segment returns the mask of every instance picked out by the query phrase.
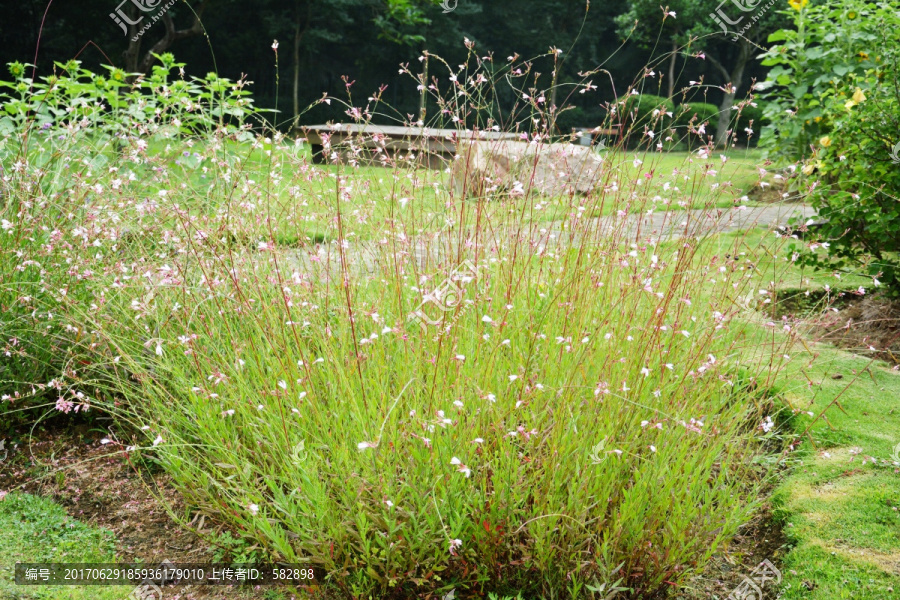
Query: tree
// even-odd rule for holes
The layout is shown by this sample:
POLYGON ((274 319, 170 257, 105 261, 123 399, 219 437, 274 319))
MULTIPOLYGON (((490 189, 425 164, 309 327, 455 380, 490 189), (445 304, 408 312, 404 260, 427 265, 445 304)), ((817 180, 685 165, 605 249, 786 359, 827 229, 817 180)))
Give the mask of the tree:
MULTIPOLYGON (((164 10, 158 20, 163 23, 165 31, 162 38, 141 56, 141 50, 143 38, 139 33, 144 24, 151 24, 150 17, 137 8, 134 2, 128 4, 127 19, 122 19, 127 23, 129 40, 128 46, 123 55, 125 63, 125 70, 130 73, 148 74, 156 59, 156 55, 166 52, 176 42, 183 39, 203 34, 202 17, 210 0, 202 0, 198 8, 192 11, 190 19, 192 25, 183 29, 176 29, 172 12, 176 9, 164 10)), ((156 0, 156 5, 160 5, 160 0, 156 0)))
MULTIPOLYGON (((256 10, 263 14, 263 18, 272 37, 291 39, 291 81, 292 121, 296 122, 301 110, 301 74, 308 61, 329 48, 354 42, 356 37, 376 39, 402 46, 410 46, 421 42, 424 38, 417 31, 431 23, 425 11, 438 4, 436 0, 268 0, 257 4, 256 10)), ((355 43, 356 48, 361 49, 361 44, 355 43)))
POLYGON ((732 4, 723 3, 719 0, 671 0, 662 8, 658 0, 629 0, 628 11, 617 19, 620 35, 630 36, 643 47, 655 49, 656 45, 663 44, 670 49, 668 76, 668 94, 671 99, 674 93, 676 59, 679 48, 686 47, 696 50, 695 56, 705 59, 722 81, 723 96, 721 101, 715 142, 720 148, 728 143, 732 109, 738 93, 744 84, 745 72, 759 43, 777 28, 783 17, 761 0, 733 0, 732 4))

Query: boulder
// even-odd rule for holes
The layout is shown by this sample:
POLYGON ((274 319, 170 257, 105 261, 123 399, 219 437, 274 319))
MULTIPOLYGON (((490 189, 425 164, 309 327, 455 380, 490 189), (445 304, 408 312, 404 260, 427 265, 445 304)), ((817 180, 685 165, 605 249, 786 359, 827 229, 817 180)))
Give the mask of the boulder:
POLYGON ((458 195, 482 196, 505 192, 515 194, 529 192, 550 196, 575 193, 587 194, 600 185, 603 159, 588 147, 565 143, 541 144, 529 142, 504 140, 488 141, 461 140, 457 145, 457 152, 451 167, 451 184, 458 195))

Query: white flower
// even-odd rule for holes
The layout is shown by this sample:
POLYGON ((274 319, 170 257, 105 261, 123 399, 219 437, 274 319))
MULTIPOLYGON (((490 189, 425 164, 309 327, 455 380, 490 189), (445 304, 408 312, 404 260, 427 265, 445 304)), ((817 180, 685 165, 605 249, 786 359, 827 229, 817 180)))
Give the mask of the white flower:
POLYGON ((451 555, 456 555, 456 550, 462 546, 462 541, 459 539, 451 539, 449 542, 449 551, 451 555))
POLYGON ((481 320, 485 323, 490 323, 494 321, 488 316, 486 315, 484 316, 483 316, 481 320))
POLYGON ((365 441, 364 442, 360 442, 357 446, 359 451, 361 452, 369 448, 377 448, 377 443, 369 442, 365 441))
POLYGON ((153 443, 153 445, 154 447, 159 445, 160 444, 164 441, 162 437, 158 435, 155 439, 153 443))
POLYGON ((254 516, 258 514, 259 510, 259 506, 256 504, 251 503, 247 507, 249 512, 254 516))
POLYGON ((279 47, 279 43, 276 38, 276 40, 274 40, 271 47, 272 47, 272 49, 277 51, 277 50, 279 47))
POLYGON ((451 458, 451 464, 457 466, 457 472, 463 473, 467 479, 471 474, 471 470, 456 457, 451 458))

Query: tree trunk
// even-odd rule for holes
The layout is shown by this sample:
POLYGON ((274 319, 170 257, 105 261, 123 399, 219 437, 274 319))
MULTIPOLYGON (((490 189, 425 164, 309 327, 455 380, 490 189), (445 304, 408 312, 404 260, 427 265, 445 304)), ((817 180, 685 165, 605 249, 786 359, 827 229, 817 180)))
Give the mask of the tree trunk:
MULTIPOLYGON (((129 41, 128 46, 123 55, 125 66, 125 71, 130 74, 137 72, 139 60, 142 38, 135 38, 138 30, 137 25, 129 25, 129 33, 128 31, 129 41)), ((137 20, 138 12, 137 8, 133 5, 129 5, 129 19, 133 21, 137 20)))
POLYGON ((421 92, 419 115, 419 119, 424 125, 427 117, 427 93, 429 74, 429 56, 426 51, 422 50, 425 57, 423 67, 422 84, 423 88, 421 92))
POLYGON ((736 94, 736 88, 732 87, 732 93, 726 93, 719 108, 718 122, 716 131, 715 142, 716 148, 726 148, 728 144, 730 137, 731 114, 736 94))
POLYGON ((301 30, 301 7, 303 3, 301 0, 296 6, 295 29, 293 52, 293 126, 296 127, 300 116, 299 89, 301 46, 302 40, 310 28, 312 16, 312 2, 306 2, 306 9, 305 21, 301 30))
MULTIPOLYGON (((201 18, 209 0, 204 0, 196 11, 191 28, 176 30, 173 20, 168 10, 160 18, 165 27, 165 36, 155 44, 139 59, 141 48, 142 36, 135 39, 138 29, 136 25, 129 26, 129 45, 124 54, 126 69, 129 73, 148 74, 156 59, 155 54, 160 54, 167 51, 175 41, 202 34, 203 30, 201 18)), ((136 9, 132 8, 132 18, 138 16, 136 9)))
POLYGON ((730 74, 718 60, 708 54, 706 55, 723 76, 725 83, 723 87, 725 94, 721 104, 715 139, 716 148, 726 148, 731 138, 729 128, 731 124, 732 110, 737 93, 741 85, 745 68, 749 60, 752 49, 750 43, 745 39, 741 39, 739 51, 732 70, 730 74))
POLYGON ((299 117, 299 93, 300 49, 301 31, 299 13, 298 11, 295 24, 295 32, 293 50, 293 125, 296 129, 299 117))
POLYGON ((677 52, 678 47, 677 43, 673 38, 672 45, 672 50, 669 62, 668 73, 668 99, 672 101, 674 94, 674 82, 677 52))

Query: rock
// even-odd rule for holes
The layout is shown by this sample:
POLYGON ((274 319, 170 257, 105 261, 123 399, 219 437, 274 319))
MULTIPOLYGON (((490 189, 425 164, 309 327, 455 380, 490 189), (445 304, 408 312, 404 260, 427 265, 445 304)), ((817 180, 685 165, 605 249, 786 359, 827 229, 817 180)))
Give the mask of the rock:
POLYGON ((586 194, 592 191, 600 184, 603 159, 588 147, 565 143, 541 144, 519 141, 498 140, 494 141, 479 141, 461 140, 457 146, 457 154, 451 168, 451 183, 457 194, 469 196, 483 196, 498 192, 524 193, 530 190, 536 193, 549 196, 576 193, 586 194))

